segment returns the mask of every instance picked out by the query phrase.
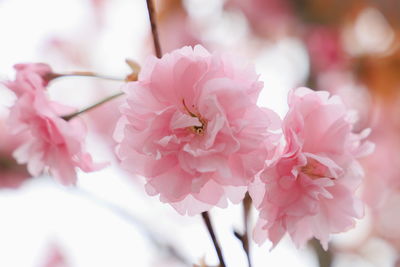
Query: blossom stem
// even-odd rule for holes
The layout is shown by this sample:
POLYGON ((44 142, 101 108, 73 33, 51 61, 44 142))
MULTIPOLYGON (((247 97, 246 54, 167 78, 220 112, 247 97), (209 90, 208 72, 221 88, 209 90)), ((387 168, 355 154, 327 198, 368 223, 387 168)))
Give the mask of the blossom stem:
POLYGON ((215 235, 215 233, 213 227, 211 223, 210 217, 208 213, 209 212, 202 212, 201 215, 209 233, 214 245, 216 251, 220 262, 220 266, 222 267, 226 267, 224 259, 222 253, 221 248, 215 235))
POLYGON ((243 205, 243 217, 244 229, 243 234, 238 231, 234 230, 233 232, 235 237, 241 242, 247 258, 248 266, 252 267, 251 259, 250 254, 249 232, 249 223, 250 217, 251 205, 252 201, 250 196, 247 192, 245 196, 242 203, 243 205))
POLYGON ((103 79, 107 80, 120 81, 122 82, 126 80, 120 78, 103 75, 98 74, 91 72, 81 71, 83 72, 77 71, 76 72, 66 73, 49 73, 46 78, 49 81, 59 78, 66 77, 89 77, 103 79))
POLYGON ((113 100, 113 99, 123 95, 125 93, 121 92, 114 95, 112 95, 90 106, 79 111, 62 117, 64 120, 68 121, 77 116, 81 114, 91 110, 109 101, 113 100))
POLYGON ((247 257, 249 267, 252 267, 251 259, 250 254, 249 232, 249 224, 251 208, 252 201, 250 196, 247 192, 243 201, 243 209, 244 229, 244 235, 243 233, 242 239, 243 247, 247 257))
POLYGON ((146 0, 147 4, 147 7, 150 21, 153 39, 155 51, 157 57, 160 58, 162 57, 162 53, 158 34, 156 18, 156 14, 154 6, 153 0, 146 0))
POLYGON ((310 241, 310 244, 318 257, 319 267, 331 267, 332 265, 334 255, 333 254, 329 249, 326 251, 323 249, 320 243, 317 239, 316 240, 315 238, 310 241))

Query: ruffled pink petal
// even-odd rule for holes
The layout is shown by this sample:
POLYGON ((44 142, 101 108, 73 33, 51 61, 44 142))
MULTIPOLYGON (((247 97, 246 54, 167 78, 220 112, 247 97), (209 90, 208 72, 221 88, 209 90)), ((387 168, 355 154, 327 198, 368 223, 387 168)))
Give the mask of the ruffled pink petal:
POLYGON ((146 190, 150 195, 159 195, 161 201, 169 203, 180 213, 192 215, 208 210, 214 206, 226 207, 228 200, 236 203, 243 199, 246 187, 263 167, 265 160, 274 154, 279 135, 274 132, 280 125, 280 118, 271 111, 261 108, 256 105, 258 95, 262 87, 262 83, 258 81, 258 76, 251 67, 243 66, 242 62, 236 62, 229 56, 209 53, 200 46, 192 47, 184 47, 166 54, 160 60, 150 56, 143 67, 138 81, 129 83, 123 89, 127 95, 126 104, 121 107, 122 116, 115 131, 115 136, 118 144, 116 151, 123 167, 128 169, 134 175, 142 175, 147 179, 146 190))

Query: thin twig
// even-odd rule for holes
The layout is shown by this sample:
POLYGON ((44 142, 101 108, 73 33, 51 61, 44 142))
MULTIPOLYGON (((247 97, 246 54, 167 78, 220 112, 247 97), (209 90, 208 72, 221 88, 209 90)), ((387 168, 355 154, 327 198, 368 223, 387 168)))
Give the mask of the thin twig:
POLYGON ((60 78, 69 77, 89 77, 101 79, 116 81, 122 82, 126 80, 120 78, 114 77, 98 74, 91 72, 81 71, 83 72, 77 71, 76 72, 66 73, 49 73, 45 78, 49 81, 60 78))
POLYGON ((208 212, 202 212, 201 215, 209 233, 213 242, 214 246, 218 256, 220 262, 220 266, 222 267, 226 267, 224 259, 222 253, 221 248, 215 235, 214 230, 212 226, 208 212))
POLYGON ((108 97, 92 105, 77 112, 61 117, 65 120, 68 121, 75 117, 79 115, 95 108, 111 100, 120 96, 124 95, 123 91, 114 95, 108 97))
POLYGON ((155 51, 157 57, 160 58, 162 57, 162 53, 160 44, 159 39, 157 27, 156 16, 153 0, 146 0, 147 4, 147 7, 150 21, 152 34, 153 38, 154 45, 155 51))
POLYGON ((250 252, 249 231, 249 223, 250 217, 251 205, 252 201, 250 196, 247 192, 242 203, 243 205, 243 217, 244 227, 243 234, 238 231, 234 229, 233 232, 234 236, 242 243, 243 251, 244 249, 247 258, 248 266, 252 267, 250 252))

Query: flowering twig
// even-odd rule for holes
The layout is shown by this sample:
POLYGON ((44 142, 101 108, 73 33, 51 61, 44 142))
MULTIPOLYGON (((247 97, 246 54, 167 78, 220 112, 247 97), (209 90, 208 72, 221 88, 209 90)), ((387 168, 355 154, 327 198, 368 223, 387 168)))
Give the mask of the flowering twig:
POLYGON ((150 21, 153 39, 156 56, 159 58, 163 57, 162 56, 161 46, 160 45, 158 33, 156 19, 156 15, 153 0, 146 0, 147 4, 147 7, 150 21))
MULTIPOLYGON (((154 5, 153 0, 146 0, 151 27, 153 39, 155 51, 157 57, 160 58, 162 57, 162 53, 158 35, 156 17, 154 5)), ((222 267, 226 267, 225 263, 220 246, 216 238, 210 219, 208 212, 203 212, 201 215, 213 242, 216 251, 220 262, 220 266, 222 267)))
POLYGON ((121 92, 114 95, 108 97, 90 106, 79 111, 62 117, 64 120, 68 121, 75 117, 79 115, 95 108, 113 99, 123 95, 125 93, 121 92))
POLYGON ((116 81, 120 81, 122 82, 126 80, 120 78, 103 75, 97 74, 92 72, 84 71, 75 71, 77 72, 65 73, 50 73, 46 75, 45 79, 49 81, 60 78, 67 77, 89 77, 103 79, 116 81))
POLYGON ((226 267, 225 263, 220 246, 217 239, 212 225, 210 219, 208 212, 205 212, 201 213, 203 220, 206 225, 208 231, 210 235, 214 245, 216 251, 220 262, 220 266, 222 267, 226 267))

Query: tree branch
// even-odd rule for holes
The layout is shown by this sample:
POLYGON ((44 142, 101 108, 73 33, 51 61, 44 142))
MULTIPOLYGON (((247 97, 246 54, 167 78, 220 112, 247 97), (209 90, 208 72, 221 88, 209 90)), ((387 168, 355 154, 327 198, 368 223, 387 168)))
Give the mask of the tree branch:
POLYGON ((160 44, 159 40, 158 31, 157 27, 156 14, 154 6, 153 0, 146 0, 147 4, 147 7, 150 21, 152 34, 154 43, 155 53, 158 58, 160 58, 162 57, 162 53, 160 44))
POLYGON ((222 253, 221 248, 215 235, 214 230, 212 226, 208 212, 202 212, 201 215, 209 233, 213 242, 214 246, 218 256, 220 262, 220 266, 222 267, 226 267, 224 259, 222 253))

